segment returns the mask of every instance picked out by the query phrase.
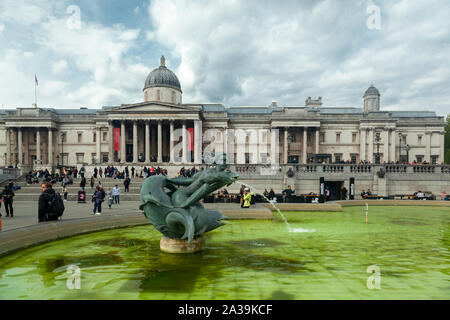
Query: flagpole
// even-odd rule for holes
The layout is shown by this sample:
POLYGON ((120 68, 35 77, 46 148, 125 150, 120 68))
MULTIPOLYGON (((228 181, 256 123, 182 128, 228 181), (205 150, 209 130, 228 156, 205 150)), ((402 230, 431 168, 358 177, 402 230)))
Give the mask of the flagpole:
POLYGON ((34 80, 35 84, 35 106, 37 109, 37 78, 35 73, 35 82, 34 80))

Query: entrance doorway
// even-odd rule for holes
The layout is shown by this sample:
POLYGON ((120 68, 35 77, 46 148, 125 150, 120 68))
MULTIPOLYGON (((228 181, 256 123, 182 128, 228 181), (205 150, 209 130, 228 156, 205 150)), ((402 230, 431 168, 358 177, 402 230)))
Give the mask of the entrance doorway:
POLYGON ((325 181, 324 185, 326 191, 327 187, 330 191, 330 196, 325 200, 327 201, 336 200, 340 200, 341 198, 341 190, 344 185, 344 181, 325 181))
POLYGON ((133 160, 133 144, 126 144, 126 162, 132 162, 133 160))

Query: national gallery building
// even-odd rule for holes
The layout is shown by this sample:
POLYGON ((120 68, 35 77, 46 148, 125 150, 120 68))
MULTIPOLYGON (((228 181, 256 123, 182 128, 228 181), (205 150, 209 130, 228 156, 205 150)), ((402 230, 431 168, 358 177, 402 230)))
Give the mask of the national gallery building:
POLYGON ((71 166, 86 164, 151 164, 166 165, 170 163, 201 164, 204 149, 209 145, 210 150, 228 153, 229 162, 240 164, 296 163, 301 164, 316 162, 338 163, 342 161, 356 163, 367 161, 371 163, 383 163, 410 160, 420 162, 441 163, 444 159, 444 118, 429 111, 380 111, 380 92, 372 85, 363 93, 363 108, 323 107, 321 97, 315 99, 307 98, 304 106, 280 107, 274 101, 270 106, 247 107, 226 107, 220 104, 206 104, 182 103, 182 89, 177 76, 165 66, 165 58, 161 57, 160 66, 151 72, 145 80, 142 103, 106 106, 101 109, 86 109, 21 108, 1 111, 0 116, 0 165, 24 167, 41 166, 51 167, 59 164, 71 166), (214 138, 208 137, 208 132, 213 133, 214 138))

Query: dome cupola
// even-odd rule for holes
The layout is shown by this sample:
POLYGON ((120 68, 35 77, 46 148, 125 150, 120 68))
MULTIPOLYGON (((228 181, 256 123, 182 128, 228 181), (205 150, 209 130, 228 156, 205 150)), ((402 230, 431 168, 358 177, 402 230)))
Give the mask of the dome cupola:
POLYGON ((158 101, 179 104, 181 104, 181 98, 182 92, 180 83, 177 77, 174 72, 167 68, 165 64, 165 57, 161 55, 160 62, 160 66, 149 73, 145 81, 144 90, 144 101, 158 101))

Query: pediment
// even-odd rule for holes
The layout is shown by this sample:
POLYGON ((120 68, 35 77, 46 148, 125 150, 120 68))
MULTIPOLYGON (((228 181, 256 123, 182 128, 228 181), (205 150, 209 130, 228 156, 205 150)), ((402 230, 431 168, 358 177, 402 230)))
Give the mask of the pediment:
POLYGON ((171 104, 167 104, 151 102, 143 103, 129 105, 121 105, 120 107, 113 109, 114 113, 122 111, 125 112, 147 112, 152 113, 157 112, 155 113, 164 112, 197 112, 201 111, 201 106, 187 106, 171 104))

